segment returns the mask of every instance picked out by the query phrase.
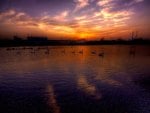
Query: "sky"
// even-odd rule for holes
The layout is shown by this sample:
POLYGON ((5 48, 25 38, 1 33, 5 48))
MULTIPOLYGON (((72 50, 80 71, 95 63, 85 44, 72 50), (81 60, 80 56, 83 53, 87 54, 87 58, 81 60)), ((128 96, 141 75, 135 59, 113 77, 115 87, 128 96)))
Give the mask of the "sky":
POLYGON ((120 38, 123 39, 127 39, 131 38, 131 32, 137 33, 138 37, 146 38, 150 38, 150 21, 149 23, 150 15, 150 0, 0 0, 0 38, 8 38, 14 36, 12 35, 17 35, 21 37, 34 36, 45 36, 51 39, 84 39, 95 40, 103 38, 106 39, 116 39, 120 38))

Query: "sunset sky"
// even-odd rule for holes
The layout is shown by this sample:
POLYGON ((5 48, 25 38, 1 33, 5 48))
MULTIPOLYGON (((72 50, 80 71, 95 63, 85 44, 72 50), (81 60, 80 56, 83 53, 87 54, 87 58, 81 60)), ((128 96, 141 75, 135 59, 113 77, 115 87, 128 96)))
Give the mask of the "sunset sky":
POLYGON ((149 33, 150 27, 150 0, 0 0, 0 38, 6 38, 14 36, 12 35, 17 35, 21 37, 25 37, 29 35, 36 36, 46 36, 50 38, 59 39, 93 39, 107 38, 112 39, 121 38, 125 38, 127 39, 131 37, 131 32, 133 31, 138 33, 138 36, 145 38, 150 38, 150 31, 149 33))

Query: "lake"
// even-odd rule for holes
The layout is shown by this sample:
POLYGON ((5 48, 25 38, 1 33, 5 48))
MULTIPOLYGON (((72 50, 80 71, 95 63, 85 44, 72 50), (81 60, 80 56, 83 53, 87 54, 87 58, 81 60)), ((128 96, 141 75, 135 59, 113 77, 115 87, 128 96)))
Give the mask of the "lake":
POLYGON ((0 48, 0 113, 150 113, 150 46, 141 46, 113 45, 102 45, 98 46, 59 46, 20 47, 16 47, 0 48))

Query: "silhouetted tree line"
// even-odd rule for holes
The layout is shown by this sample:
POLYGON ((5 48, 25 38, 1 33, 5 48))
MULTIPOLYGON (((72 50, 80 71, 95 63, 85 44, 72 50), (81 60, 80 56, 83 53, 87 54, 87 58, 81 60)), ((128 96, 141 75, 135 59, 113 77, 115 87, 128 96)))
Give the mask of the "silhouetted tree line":
POLYGON ((46 37, 31 37, 33 36, 28 37, 25 39, 23 39, 17 36, 14 36, 13 39, 1 39, 0 42, 0 47, 11 46, 39 46, 56 45, 113 45, 117 44, 120 45, 118 44, 125 45, 150 45, 150 39, 135 38, 131 37, 133 38, 130 40, 116 39, 118 40, 107 40, 103 39, 99 40, 94 40, 90 41, 84 40, 50 40, 46 37))

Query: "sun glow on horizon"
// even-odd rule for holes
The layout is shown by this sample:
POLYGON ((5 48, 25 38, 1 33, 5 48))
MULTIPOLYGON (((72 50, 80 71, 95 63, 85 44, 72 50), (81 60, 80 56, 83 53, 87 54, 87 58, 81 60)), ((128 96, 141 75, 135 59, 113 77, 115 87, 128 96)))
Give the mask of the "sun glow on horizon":
MULTIPOLYGON (((68 5, 68 8, 63 7, 63 10, 55 12, 45 11, 44 13, 40 13, 33 17, 33 13, 27 12, 24 10, 17 10, 17 8, 5 10, 0 12, 0 35, 5 36, 12 34, 25 35, 29 34, 34 35, 45 35, 49 37, 69 38, 80 39, 96 39, 102 37, 129 37, 129 34, 134 30, 138 30, 144 32, 145 36, 149 36, 148 30, 146 26, 145 28, 146 21, 142 19, 135 22, 134 20, 137 14, 135 8, 136 10, 136 6, 141 4, 145 1, 143 0, 133 0, 126 2, 121 2, 114 0, 76 0, 71 2, 74 4, 74 8, 68 5)), ((54 9, 55 10, 58 8, 54 9)))

